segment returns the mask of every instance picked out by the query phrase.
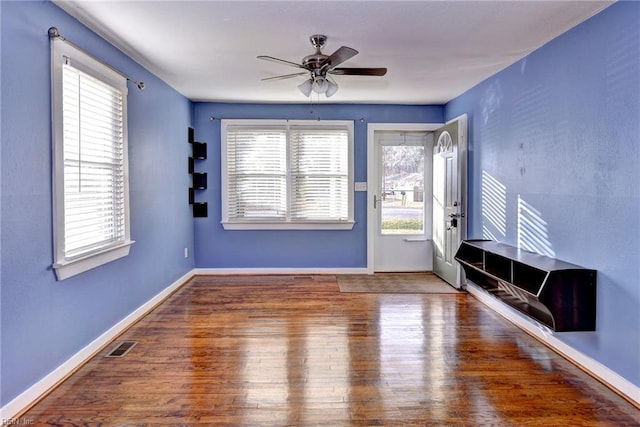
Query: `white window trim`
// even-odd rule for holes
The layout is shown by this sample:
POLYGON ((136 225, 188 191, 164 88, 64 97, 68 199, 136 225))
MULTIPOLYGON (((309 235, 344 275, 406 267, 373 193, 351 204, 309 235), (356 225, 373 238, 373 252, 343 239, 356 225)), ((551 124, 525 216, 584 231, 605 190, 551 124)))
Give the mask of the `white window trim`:
POLYGON ((293 221, 287 222, 283 221, 279 222, 275 221, 255 220, 247 220, 243 221, 222 221, 223 228, 226 230, 351 230, 355 224, 354 220, 336 221, 293 221))
POLYGON ((53 267, 59 280, 63 280, 128 255, 133 242, 130 237, 129 195, 127 105, 126 99, 127 87, 127 82, 126 78, 70 44, 60 39, 53 39, 51 43, 52 132, 53 158, 53 186, 53 225, 54 259, 53 267), (124 174, 124 206, 125 234, 124 241, 120 241, 100 249, 71 258, 66 258, 64 251, 64 139, 63 134, 62 87, 62 71, 65 58, 70 58, 74 67, 110 85, 122 90, 125 96, 123 102, 124 127, 123 150, 124 174))
MULTIPOLYGON (((230 220, 228 214, 228 166, 226 161, 227 149, 227 127, 239 125, 260 126, 266 126, 283 125, 287 126, 304 125, 318 125, 318 120, 292 120, 258 119, 222 119, 221 124, 221 223, 225 230, 352 230, 355 224, 354 215, 354 126, 353 121, 343 120, 323 120, 319 126, 346 126, 348 130, 348 160, 349 164, 348 179, 348 191, 349 197, 348 220, 320 220, 316 221, 302 220, 276 219, 272 220, 258 219, 230 220)), ((288 167, 288 175, 291 172, 288 167)), ((288 191, 288 197, 292 196, 288 191)))

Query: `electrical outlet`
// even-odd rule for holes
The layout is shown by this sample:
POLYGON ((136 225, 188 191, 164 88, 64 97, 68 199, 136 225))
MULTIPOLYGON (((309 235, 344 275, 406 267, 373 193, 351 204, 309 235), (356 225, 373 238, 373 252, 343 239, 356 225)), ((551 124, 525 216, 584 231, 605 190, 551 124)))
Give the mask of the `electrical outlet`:
POLYGON ((185 259, 188 258, 188 249, 186 246, 184 249, 184 257, 185 259))

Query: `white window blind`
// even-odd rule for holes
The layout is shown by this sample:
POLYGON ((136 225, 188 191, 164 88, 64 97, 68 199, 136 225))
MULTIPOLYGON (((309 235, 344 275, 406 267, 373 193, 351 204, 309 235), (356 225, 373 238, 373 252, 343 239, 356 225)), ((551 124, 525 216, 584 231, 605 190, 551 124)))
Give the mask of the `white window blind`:
POLYGON ((291 142, 292 196, 291 216, 295 219, 308 220, 347 220, 349 213, 349 166, 348 133, 347 129, 320 129, 305 127, 292 127, 290 133, 291 142))
POLYGON ((228 168, 228 214, 230 218, 241 219, 262 218, 285 219, 287 208, 287 170, 286 147, 286 129, 279 127, 266 127, 258 130, 249 128, 237 128, 231 127, 228 132, 228 152, 227 156, 228 168))
POLYGON ((66 258, 71 258, 125 240, 124 205, 123 123, 123 93, 68 65, 63 65, 63 74, 64 179, 64 250, 66 258))
POLYGON ((300 121, 260 121, 256 122, 225 120, 222 127, 223 155, 226 160, 223 164, 223 225, 227 228, 349 228, 353 227, 352 166, 352 122, 312 123, 300 121))
POLYGON ((131 244, 129 225, 128 196, 127 125, 127 95, 126 78, 64 41, 56 39, 52 43, 52 104, 54 179, 54 235, 55 255, 54 265, 59 281, 127 255, 131 244))

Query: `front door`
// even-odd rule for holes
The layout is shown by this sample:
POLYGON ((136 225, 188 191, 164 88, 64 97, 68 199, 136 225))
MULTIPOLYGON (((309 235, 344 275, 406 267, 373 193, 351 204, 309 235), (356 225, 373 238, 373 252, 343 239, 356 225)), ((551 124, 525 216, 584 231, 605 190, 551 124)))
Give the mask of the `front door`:
POLYGON ((425 131, 376 131, 374 136, 376 157, 377 175, 373 190, 373 206, 376 216, 376 223, 374 261, 374 271, 380 272, 403 271, 422 271, 431 270, 431 245, 427 238, 430 233, 430 198, 425 196, 425 185, 429 190, 426 194, 430 196, 430 169, 431 157, 430 150, 432 135, 425 131))
POLYGON ((433 272, 455 287, 462 287, 461 269, 454 257, 462 239, 466 237, 466 233, 464 189, 464 180, 466 179, 464 153, 460 156, 460 148, 464 148, 465 140, 463 139, 466 132, 466 118, 463 117, 447 124, 435 132, 433 148, 433 194, 432 198, 433 220, 433 272))

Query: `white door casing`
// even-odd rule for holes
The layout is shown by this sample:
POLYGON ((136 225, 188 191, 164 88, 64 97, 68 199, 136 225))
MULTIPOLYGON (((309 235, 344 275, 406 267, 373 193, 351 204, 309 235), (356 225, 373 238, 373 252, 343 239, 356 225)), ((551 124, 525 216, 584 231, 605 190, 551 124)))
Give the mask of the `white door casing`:
POLYGON ((431 216, 431 180, 432 176, 431 167, 431 148, 433 135, 432 131, 442 126, 441 124, 368 124, 367 199, 367 239, 367 272, 372 273, 378 271, 423 271, 432 269, 431 216), (387 132, 385 131, 408 132, 427 132, 426 139, 427 146, 425 151, 424 166, 425 173, 424 182, 424 232, 418 234, 385 234, 381 232, 381 222, 380 203, 384 190, 381 184, 381 148, 376 137, 376 132, 387 132))

